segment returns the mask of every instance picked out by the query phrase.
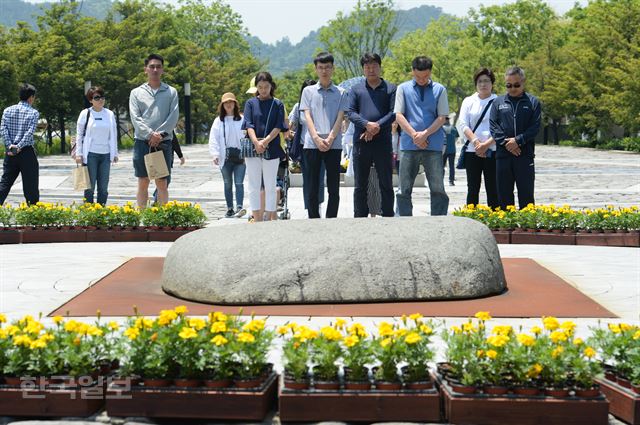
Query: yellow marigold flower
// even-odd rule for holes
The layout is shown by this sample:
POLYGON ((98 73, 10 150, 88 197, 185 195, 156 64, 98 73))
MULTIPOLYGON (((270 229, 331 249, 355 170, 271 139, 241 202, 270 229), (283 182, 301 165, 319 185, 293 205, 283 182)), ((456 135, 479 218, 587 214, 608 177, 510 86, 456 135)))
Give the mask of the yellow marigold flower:
POLYGON ((225 345, 228 341, 224 336, 220 335, 215 335, 211 340, 211 342, 217 346, 225 345))
POLYGON ((386 322, 381 322, 378 328, 378 329, 380 336, 389 336, 393 334, 393 327, 390 323, 386 322))
POLYGON ((486 351, 486 357, 491 358, 489 359, 494 359, 496 358, 498 354, 497 351, 491 349, 486 351))
MULTIPOLYGON (((54 316, 52 319, 55 324, 59 324, 59 323, 63 322, 64 318, 61 316, 54 316)), ((0 321, 1 323, 1 319, 0 321)))
POLYGON ((47 345, 45 341, 41 339, 37 339, 39 340, 32 341, 29 347, 32 350, 37 349, 41 349, 46 348, 47 345))
POLYGON ((420 321, 423 317, 424 316, 419 313, 414 313, 409 316, 410 319, 416 321, 416 322, 420 321))
POLYGON ((108 323, 108 327, 112 330, 115 331, 119 330, 120 326, 117 322, 113 321, 111 321, 108 323))
POLYGON ((527 373, 527 377, 530 378, 537 378, 540 374, 542 372, 543 368, 540 364, 537 363, 532 366, 529 369, 527 373))
POLYGON ((414 332, 410 333, 405 337, 405 342, 408 344, 415 344, 422 340, 422 338, 418 333, 414 332))
POLYGON ((243 325, 242 329, 245 331, 256 332, 258 332, 264 329, 265 325, 265 320, 261 319, 254 319, 247 323, 247 324, 243 325))
POLYGON ((480 349, 479 348, 476 352, 476 356, 479 357, 485 356, 483 355, 485 354, 484 350, 480 349))
POLYGON ((640 339, 640 330, 636 331, 634 335, 633 334, 633 339, 636 340, 640 339))
POLYGON ((533 327, 532 327, 530 331, 535 335, 539 335, 542 331, 543 330, 540 327, 536 326, 533 327))
POLYGON ((450 329, 453 333, 458 334, 462 333, 462 329, 458 326, 452 326, 450 329))
POLYGON ((18 346, 22 346, 29 347, 32 341, 31 338, 27 335, 16 335, 13 339, 13 345, 18 346))
POLYGON ((554 331, 550 334, 550 338, 553 342, 557 344, 557 343, 567 341, 568 337, 565 331, 561 331, 557 330, 559 331, 554 331))
POLYGON ((477 329, 473 324, 468 322, 469 323, 464 323, 462 326, 463 331, 467 333, 473 333, 477 331, 477 329))
POLYGON ((487 338, 487 342, 491 345, 495 347, 502 347, 508 343, 510 339, 508 336, 504 335, 493 335, 487 338))
POLYGON ((345 325, 346 325, 346 321, 344 319, 340 318, 336 318, 335 328, 338 329, 344 329, 345 325))
POLYGON ((561 346, 557 346, 552 352, 552 358, 557 358, 560 354, 564 352, 564 348, 561 346))
POLYGON ((197 331, 201 330, 202 329, 206 326, 206 321, 200 318, 190 318, 188 321, 189 326, 193 328, 197 331))
POLYGON ((345 346, 350 348, 351 347, 355 346, 359 341, 359 340, 358 336, 354 335, 350 335, 344 338, 344 342, 345 346))
POLYGON ((492 329, 492 333, 496 335, 508 336, 512 333, 513 329, 511 326, 507 325, 497 325, 492 329))
POLYGON ((79 346, 81 343, 81 338, 78 336, 77 335, 73 341, 73 344, 77 346, 79 346))
POLYGON ((483 321, 487 321, 492 319, 488 311, 479 311, 475 314, 475 318, 476 318, 483 321))
POLYGON ((46 342, 49 342, 54 340, 55 339, 54 335, 49 333, 45 333, 39 338, 46 342))
POLYGON ((187 313, 188 311, 187 307, 183 305, 182 305, 174 308, 174 311, 179 315, 183 315, 187 313))
POLYGON ((353 323, 348 329, 348 333, 352 335, 355 335, 361 337, 366 337, 367 333, 365 328, 362 324, 358 323, 353 323))
POLYGON ((179 333, 179 337, 183 339, 191 339, 197 337, 197 333, 195 329, 191 327, 183 327, 179 333))
POLYGON ((151 335, 150 340, 150 341, 154 342, 156 341, 158 337, 158 333, 156 331, 155 333, 151 335))
POLYGON ((564 321, 560 326, 560 328, 566 331, 571 334, 573 333, 576 327, 576 325, 574 322, 568 321, 564 321))
POLYGON ((32 321, 27 324, 27 325, 24 330, 25 332, 33 335, 37 335, 44 329, 44 325, 41 323, 36 321, 32 321))
POLYGON ((13 336, 17 334, 20 330, 20 328, 14 325, 10 325, 5 328, 6 331, 9 336, 13 336))
POLYGON ((339 331, 332 327, 328 326, 321 328, 321 330, 320 331, 324 338, 331 341, 338 341, 342 339, 342 335, 339 331))
POLYGON ((427 335, 431 335, 433 333, 433 329, 430 326, 426 325, 421 325, 419 329, 420 329, 420 331, 427 335))
POLYGON ((95 336, 101 336, 103 335, 103 331, 99 328, 93 325, 89 326, 88 326, 86 331, 86 335, 95 336))
POLYGON ((385 348, 392 343, 392 339, 390 338, 386 338, 380 341, 380 346, 383 348, 385 348))
POLYGON ((294 336, 298 341, 303 342, 314 339, 318 337, 318 332, 309 328, 305 326, 301 326, 297 329, 296 333, 297 332, 294 336))
POLYGON ((632 326, 626 323, 620 323, 619 326, 621 330, 621 331, 625 331, 625 332, 632 329, 632 326))
POLYGON ((252 334, 244 332, 240 332, 242 333, 238 333, 236 339, 240 342, 247 343, 251 343, 255 342, 255 338, 252 334))
POLYGON ((76 330, 80 324, 80 323, 74 320, 69 320, 69 321, 65 323, 64 327, 65 331, 70 332, 75 332, 76 330))
POLYGON ((135 327, 130 327, 124 331, 124 336, 128 337, 130 340, 134 340, 140 335, 140 331, 139 328, 135 327))
POLYGON ((220 333, 225 332, 227 331, 227 327, 226 322, 216 322, 211 325, 210 332, 213 333, 220 333))
POLYGON ((160 326, 164 326, 169 324, 176 319, 177 319, 178 315, 174 310, 162 310, 158 318, 158 323, 160 326))
POLYGON ((591 347, 586 347, 584 351, 584 355, 589 358, 593 358, 596 354, 596 351, 591 347))
POLYGON ((406 328, 402 328, 394 330, 393 335, 393 336, 397 338, 401 337, 405 335, 409 332, 406 328))
POLYGON ((9 336, 7 331, 5 330, 7 329, 0 329, 0 340, 7 339, 8 337, 9 336))
POLYGON ((535 338, 529 335, 525 334, 518 334, 517 339, 522 345, 527 346, 533 346, 535 343, 535 338))
POLYGON ((621 332, 621 329, 619 325, 611 323, 611 324, 608 325, 609 330, 614 333, 617 334, 621 332))
POLYGON ((550 317, 544 317, 543 320, 543 324, 545 328, 546 329, 552 331, 556 330, 560 325, 557 319, 557 318, 549 316, 550 317))
POLYGON ((573 344, 577 346, 581 345, 585 342, 580 338, 576 338, 573 340, 573 344))

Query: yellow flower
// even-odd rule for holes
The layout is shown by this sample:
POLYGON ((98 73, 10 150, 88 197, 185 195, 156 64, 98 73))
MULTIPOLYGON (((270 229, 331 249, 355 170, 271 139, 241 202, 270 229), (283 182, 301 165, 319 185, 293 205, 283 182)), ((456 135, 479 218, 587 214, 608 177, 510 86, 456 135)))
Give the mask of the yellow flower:
POLYGON ((560 326, 560 328, 571 334, 573 333, 576 327, 576 325, 574 322, 568 321, 564 321, 560 326))
POLYGON ((634 335, 633 334, 633 339, 636 340, 640 339, 640 330, 636 331, 634 335))
POLYGON ((124 336, 128 337, 130 340, 134 340, 140 335, 140 331, 139 328, 135 327, 131 327, 127 329, 126 329, 124 333, 124 336))
POLYGON ((620 323, 619 328, 620 326, 621 331, 625 331, 625 332, 633 328, 632 327, 632 326, 626 323, 620 323))
POLYGON ((353 323, 348 329, 349 334, 354 335, 361 337, 366 337, 367 333, 364 326, 362 324, 358 323, 353 323))
POLYGON ((508 336, 502 335, 493 335, 487 338, 487 342, 491 345, 495 347, 502 347, 508 343, 510 339, 508 336))
POLYGON ((137 318, 135 322, 135 326, 139 329, 149 329, 153 327, 153 325, 154 321, 151 319, 139 317, 140 318, 137 318))
POLYGON ((486 354, 486 358, 487 357, 491 359, 495 359, 497 357, 498 353, 494 350, 490 349, 491 350, 487 350, 486 354))
POLYGON ((532 366, 529 369, 527 373, 527 377, 530 378, 537 378, 540 374, 542 372, 543 368, 540 364, 537 363, 532 366))
POLYGON ((580 338, 576 338, 573 340, 573 344, 577 346, 581 345, 585 342, 580 338))
POLYGON ((0 340, 7 339, 8 337, 8 331, 7 333, 6 329, 0 329, 0 340))
POLYGON ((537 326, 533 326, 530 331, 535 335, 539 335, 542 331, 543 330, 539 327, 537 326))
POLYGON ((345 325, 346 325, 346 321, 344 319, 340 318, 336 318, 335 328, 338 329, 344 329, 345 325))
POLYGON ((345 346, 349 347, 349 348, 354 346, 355 345, 359 342, 359 340, 358 336, 354 335, 350 335, 344 338, 344 342, 345 346))
POLYGON ((164 326, 169 324, 178 317, 178 313, 176 311, 172 310, 161 310, 160 314, 158 318, 158 323, 160 326, 164 326))
POLYGON ((86 330, 86 335, 95 336, 101 336, 103 335, 103 331, 99 328, 93 325, 89 326, 88 326, 86 330))
POLYGON ((453 333, 458 334, 462 333, 462 329, 458 326, 452 326, 450 329, 453 333))
POLYGON ((423 317, 424 316, 419 313, 414 313, 409 316, 410 319, 415 321, 416 322, 420 321, 423 317))
POLYGON ((410 333, 405 337, 405 342, 408 344, 413 344, 417 343, 422 340, 422 338, 418 333, 414 332, 410 333))
POLYGON ((70 332, 75 332, 78 327, 80 324, 80 323, 74 320, 69 320, 71 321, 66 322, 64 326, 65 331, 70 332))
POLYGON ((589 358, 593 358, 596 354, 596 351, 591 347, 586 347, 584 351, 584 355, 589 358))
POLYGON ((478 311, 475 315, 476 318, 482 321, 487 321, 492 319, 488 311, 478 311))
POLYGON ((408 333, 408 330, 405 328, 401 328, 399 329, 398 329, 393 332, 393 336, 397 338, 401 337, 408 333))
POLYGON ((552 331, 557 329, 560 325, 557 319, 554 317, 548 316, 550 317, 544 317, 543 320, 543 324, 545 328, 546 329, 552 331))
POLYGON ((513 329, 511 326, 507 325, 498 325, 493 328, 492 333, 496 335, 508 336, 512 333, 513 329))
POLYGON ((37 335, 44 329, 44 325, 41 323, 36 321, 32 321, 27 324, 27 325, 24 330, 25 332, 33 335, 37 335))
POLYGON ((188 321, 189 326, 193 328, 197 331, 201 330, 202 329, 206 326, 206 321, 200 318, 190 318, 188 321))
POLYGON ((561 346, 557 346, 552 352, 552 358, 557 358, 560 354, 564 352, 564 348, 561 346))
POLYGON ((265 327, 265 320, 261 319, 254 319, 242 327, 243 330, 253 332, 258 332, 264 329, 265 327))
POLYGON ((468 323, 464 323, 462 326, 464 332, 468 333, 472 333, 476 332, 477 328, 471 323, 469 321, 468 323))
POLYGON ((342 335, 339 331, 332 327, 328 326, 321 328, 321 330, 320 331, 324 338, 331 341, 338 341, 342 339, 342 335))
POLYGON ((387 322, 383 322, 379 325, 378 329, 380 336, 389 336, 393 334, 393 326, 387 322))
POLYGON ((61 316, 54 316, 52 319, 55 324, 59 324, 59 323, 63 322, 64 318, 61 316))
POLYGON ((236 339, 240 342, 247 343, 251 343, 255 342, 255 338, 252 334, 244 332, 240 332, 242 333, 238 333, 236 339))
POLYGON ((620 326, 616 324, 610 323, 608 326, 608 327, 610 330, 612 332, 616 334, 620 333, 621 331, 621 330, 620 326))
POLYGON ((392 339, 390 338, 386 338, 380 341, 380 346, 383 348, 385 348, 392 343, 392 339))
POLYGON ((13 336, 17 334, 20 330, 20 328, 14 325, 10 325, 5 328, 5 329, 8 335, 13 336))
POLYGON ((153 333, 149 339, 150 339, 150 341, 154 342, 156 341, 158 337, 158 333, 156 332, 154 333, 153 333))
POLYGON ((527 346, 533 346, 535 343, 535 338, 529 335, 525 334, 518 334, 517 339, 522 345, 527 346))
POLYGON ((309 328, 305 326, 299 326, 301 327, 297 328, 296 333, 294 336, 299 342, 307 342, 305 341, 310 340, 314 339, 318 337, 318 332, 309 328))
POLYGON ((115 331, 119 330, 120 326, 117 322, 113 321, 111 321, 108 323, 108 327, 112 330, 115 331))
POLYGON ((45 341, 41 339, 37 339, 37 340, 31 342, 30 347, 28 347, 32 350, 37 349, 41 349, 46 348, 46 344, 47 345, 45 341))
POLYGON ((183 327, 179 333, 179 337, 183 339, 191 339, 197 337, 197 333, 195 329, 191 327, 183 327))
POLYGON ((420 331, 427 335, 431 335, 433 333, 433 329, 427 325, 421 325, 420 327, 420 331))
POLYGON ((478 357, 482 357, 484 354, 485 353, 484 350, 480 349, 476 351, 476 356, 478 357))
POLYGON ((220 335, 215 335, 211 340, 211 342, 217 346, 225 345, 228 341, 224 336, 220 335))
POLYGON ((13 345, 18 346, 22 346, 29 347, 32 341, 30 337, 27 335, 18 335, 13 338, 13 345))
POLYGON ((217 333, 226 332, 227 330, 227 326, 225 322, 216 322, 212 324, 210 330, 211 333, 217 333))
POLYGON ((567 341, 567 334, 563 331, 561 331, 557 330, 559 331, 554 331, 550 334, 550 338, 553 342, 557 344, 557 343, 567 341))
POLYGON ((187 313, 188 311, 187 307, 183 305, 182 305, 174 308, 175 313, 176 313, 179 315, 183 315, 187 313))

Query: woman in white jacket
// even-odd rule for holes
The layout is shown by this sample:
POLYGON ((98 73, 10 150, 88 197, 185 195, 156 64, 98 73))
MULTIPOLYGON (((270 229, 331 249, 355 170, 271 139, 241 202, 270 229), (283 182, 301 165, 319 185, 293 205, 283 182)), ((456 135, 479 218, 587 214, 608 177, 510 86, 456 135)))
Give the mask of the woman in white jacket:
POLYGON ((88 90, 86 96, 92 107, 82 111, 79 116, 77 121, 76 154, 75 159, 78 164, 87 164, 91 187, 84 192, 85 203, 94 203, 94 193, 97 183, 97 203, 105 205, 107 201, 110 170, 111 163, 116 163, 118 159, 117 140, 117 131, 115 113, 104 107, 105 99, 103 88, 94 86, 88 90))
POLYGON ((244 191, 243 183, 246 169, 244 161, 240 156, 240 139, 244 137, 242 126, 242 118, 239 111, 239 104, 233 93, 225 93, 217 109, 218 114, 213 123, 209 138, 209 150, 215 166, 219 166, 223 177, 225 198, 227 206, 226 218, 241 217, 247 212, 243 207, 244 191), (235 184, 236 209, 233 208, 233 188, 235 184))

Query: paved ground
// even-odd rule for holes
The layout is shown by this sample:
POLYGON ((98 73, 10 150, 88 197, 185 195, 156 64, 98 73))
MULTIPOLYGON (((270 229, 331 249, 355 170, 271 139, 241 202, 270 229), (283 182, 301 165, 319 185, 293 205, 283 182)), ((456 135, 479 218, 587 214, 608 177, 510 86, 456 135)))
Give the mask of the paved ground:
MULTIPOLYGON (((4 312, 12 319, 27 314, 48 313, 95 282, 128 259, 137 256, 164 256, 170 243, 84 243, 67 244, 0 245, 0 312, 4 312)), ((538 203, 569 204, 574 207, 598 207, 608 204, 623 206, 640 205, 640 155, 621 152, 611 152, 551 146, 537 146, 537 160, 536 199, 538 203)), ((640 250, 631 248, 537 246, 533 245, 500 245, 501 256, 533 258, 626 321, 640 323, 640 250)), ((220 172, 211 166, 206 145, 184 147, 187 164, 175 168, 170 190, 170 198, 201 203, 213 226, 236 224, 243 225, 245 220, 221 218, 226 210, 220 172)), ((69 176, 74 165, 67 156, 41 158, 41 200, 68 203, 81 200, 81 194, 73 191, 69 176)), ((112 169, 109 202, 121 204, 129 200, 135 201, 136 184, 131 164, 131 152, 122 152, 120 163, 112 169)), ((457 173, 455 186, 446 188, 451 199, 450 211, 462 205, 466 195, 466 179, 464 173, 457 173)), ((293 188, 289 191, 292 219, 304 219, 306 215, 303 209, 301 188, 293 188)), ((414 188, 415 215, 427 215, 429 210, 428 188, 414 188)), ((352 187, 341 187, 340 217, 353 216, 352 187)), ((586 333, 588 327, 598 325, 595 319, 577 319, 581 332, 586 333)), ((7 201, 14 204, 22 201, 19 181, 7 201)), ((506 324, 530 326, 534 319, 512 319, 500 321, 506 324)), ((17 418, 0 418, 0 425, 6 423, 30 425, 40 422, 15 422, 17 418)), ((101 416, 86 419, 91 424, 109 422, 109 417, 101 416)), ((268 321, 276 326, 291 319, 287 317, 273 317, 268 321)), ((372 328, 380 318, 362 318, 362 322, 372 328)), ((313 326, 329 322, 324 318, 311 318, 313 326)), ((461 319, 441 318, 449 324, 459 323, 461 319)), ((129 418, 129 424, 147 421, 129 418)), ((442 344, 438 343, 439 356, 442 356, 442 344)), ((267 422, 278 422, 277 417, 267 422)), ((620 423, 612 419, 611 424, 620 423)), ((47 425, 57 422, 47 421, 47 425)))

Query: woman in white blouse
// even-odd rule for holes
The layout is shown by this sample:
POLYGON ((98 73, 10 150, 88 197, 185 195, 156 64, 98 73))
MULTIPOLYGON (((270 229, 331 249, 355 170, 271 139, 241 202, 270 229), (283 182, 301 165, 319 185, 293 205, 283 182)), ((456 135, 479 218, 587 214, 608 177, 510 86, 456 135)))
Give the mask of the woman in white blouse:
POLYGON ((105 101, 104 90, 100 87, 94 86, 88 90, 86 96, 92 107, 82 111, 77 119, 76 154, 75 159, 78 164, 87 164, 91 187, 84 192, 85 203, 94 203, 94 193, 97 184, 97 203, 105 205, 107 201, 110 170, 111 163, 116 163, 118 159, 117 140, 117 130, 115 116, 113 112, 104 107, 105 101))
POLYGON ((491 104, 497 96, 493 92, 493 86, 495 79, 493 72, 487 68, 482 68, 475 73, 474 78, 476 93, 464 99, 461 106, 460 115, 457 125, 459 133, 468 141, 464 159, 467 177, 467 185, 468 189, 466 203, 477 205, 479 201, 479 194, 482 178, 484 176, 484 184, 487 196, 487 205, 493 208, 498 207, 496 179, 495 150, 496 150, 495 142, 491 136, 489 121, 491 104), (486 108, 482 121, 478 122, 486 108))
POLYGON ((242 118, 239 111, 239 104, 233 93, 225 93, 217 109, 218 114, 213 123, 209 138, 209 150, 215 166, 219 166, 223 177, 225 198, 227 206, 226 218, 241 217, 247 212, 243 207, 244 193, 244 188, 243 184, 245 175, 246 167, 244 160, 240 156, 240 141, 244 136, 242 128, 242 118), (236 209, 233 208, 233 188, 235 184, 236 209))

